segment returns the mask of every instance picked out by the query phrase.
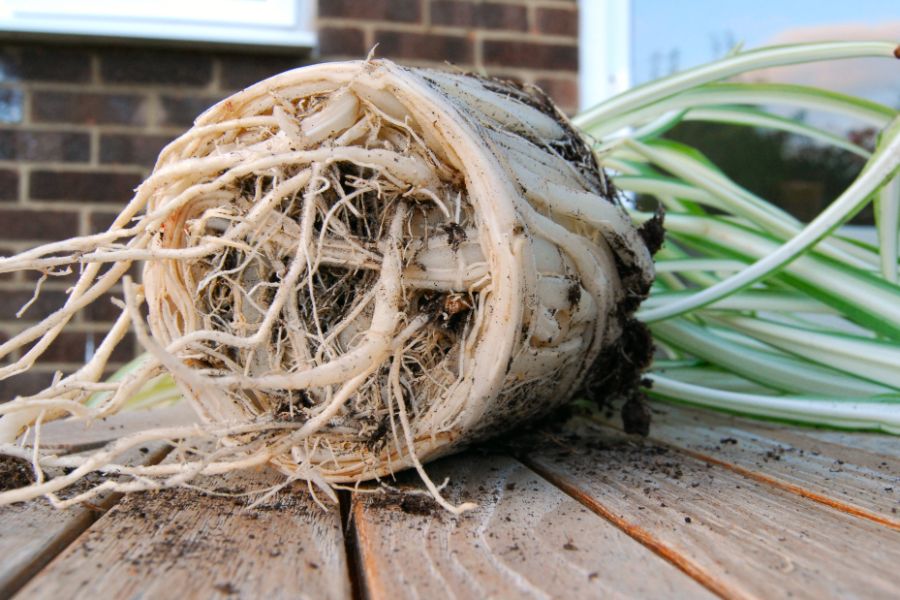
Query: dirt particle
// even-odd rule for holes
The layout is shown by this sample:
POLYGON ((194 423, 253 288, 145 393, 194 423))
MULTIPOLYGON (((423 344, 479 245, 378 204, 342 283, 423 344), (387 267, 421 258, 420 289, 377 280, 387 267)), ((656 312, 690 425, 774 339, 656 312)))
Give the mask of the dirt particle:
POLYGON ((238 593, 237 589, 232 583, 228 582, 218 583, 213 586, 215 590, 223 594, 229 595, 233 595, 238 593))
POLYGON ((30 465, 27 461, 14 457, 2 455, 0 458, 0 491, 5 491, 19 488, 27 486, 34 482, 33 476, 30 465))
POLYGON ((569 540, 563 545, 563 549, 564 549, 568 551, 576 551, 579 549, 571 542, 573 541, 569 540))
POLYGON ((601 411, 608 409, 616 400, 625 400, 621 415, 625 431, 646 436, 650 429, 651 414, 641 387, 643 383, 642 373, 652 362, 654 347, 651 334, 645 325, 633 318, 620 315, 623 320, 623 332, 618 340, 602 351, 593 366, 585 383, 585 396, 596 403, 601 411))
POLYGON ((446 224, 441 225, 441 228, 447 236, 447 242, 448 244, 454 252, 458 250, 461 243, 467 240, 467 235, 465 230, 462 226, 455 222, 451 222, 446 224))
POLYGON ((623 427, 626 433, 644 436, 648 436, 652 416, 649 408, 642 394, 636 394, 631 396, 622 408, 622 415, 623 427))
POLYGON ((435 501, 429 496, 418 494, 391 491, 382 495, 374 496, 369 500, 367 506, 373 508, 398 509, 407 514, 422 516, 437 516, 442 514, 442 511, 435 501))
POLYGON ((580 302, 582 295, 582 287, 579 281, 573 281, 569 287, 567 291, 567 300, 570 306, 574 307, 580 302))
POLYGON ((638 230, 640 236, 648 250, 652 254, 656 254, 663 244, 665 239, 664 218, 664 214, 661 209, 649 220, 642 224, 638 230))

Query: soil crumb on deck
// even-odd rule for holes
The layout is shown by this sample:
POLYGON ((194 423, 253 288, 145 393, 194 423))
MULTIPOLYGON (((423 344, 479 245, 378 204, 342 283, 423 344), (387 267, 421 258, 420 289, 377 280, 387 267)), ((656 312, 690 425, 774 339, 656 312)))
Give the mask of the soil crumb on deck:
POLYGON ((22 459, 10 456, 0 455, 0 491, 7 491, 27 486, 34 482, 31 466, 28 462, 22 459))

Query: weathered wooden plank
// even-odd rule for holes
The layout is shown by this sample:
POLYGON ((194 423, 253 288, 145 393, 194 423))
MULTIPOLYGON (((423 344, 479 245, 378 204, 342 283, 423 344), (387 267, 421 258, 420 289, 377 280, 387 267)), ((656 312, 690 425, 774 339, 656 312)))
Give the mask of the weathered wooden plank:
POLYGON ((425 497, 356 495, 353 516, 365 590, 370 598, 501 598, 678 597, 705 598, 713 596, 700 585, 522 465, 507 457, 468 454, 443 460, 427 468, 436 481, 451 477, 446 494, 456 502, 475 501, 480 507, 456 518, 425 497))
MULTIPOLYGON (((48 502, 40 500, 0 507, 0 594, 0 598, 8 598, 97 519, 104 512, 117 502, 122 495, 110 494, 96 500, 89 505, 79 505, 63 510, 54 509, 48 502)), ((124 462, 130 464, 154 464, 163 458, 169 449, 163 444, 157 443, 122 455, 124 462)))
POLYGON ((900 436, 878 433, 850 432, 821 429, 800 429, 804 436, 832 444, 865 451, 874 456, 880 456, 883 460, 887 459, 896 461, 900 455, 900 436))
MULTIPOLYGON (((79 535, 104 512, 117 502, 121 495, 112 494, 97 500, 89 505, 76 506, 65 510, 56 510, 43 500, 19 504, 0 508, 0 597, 8 597, 79 535)), ((42 428, 42 446, 65 454, 99 446, 113 438, 138 431, 143 428, 173 424, 196 418, 189 407, 181 406, 116 415, 88 425, 78 422, 51 422, 42 428)), ((123 461, 132 464, 154 464, 165 456, 167 449, 164 444, 156 443, 130 452, 123 456, 123 461)))
POLYGON ((900 530, 900 439, 896 436, 828 432, 764 422, 672 405, 654 404, 655 413, 650 435, 653 439, 684 449, 696 458, 709 461, 849 513, 866 518, 900 530), (878 448, 879 453, 873 453, 871 447, 878 448), (867 444, 868 448, 853 447, 867 444))
MULTIPOLYGON (((254 509, 247 508, 248 499, 217 495, 202 495, 198 490, 184 489, 129 495, 93 525, 21 590, 17 598, 32 600, 64 598, 95 600, 100 589, 104 598, 206 598, 220 596, 251 598, 349 598, 350 590, 339 511, 336 505, 324 510, 314 503, 305 487, 298 484, 284 490, 254 509)), ((267 468, 260 471, 226 475, 197 483, 222 493, 268 488, 284 480, 282 476, 267 468)))
POLYGON ((526 463, 606 518, 726 597, 895 597, 900 582, 896 567, 900 558, 900 534, 884 526, 837 511, 807 499, 694 458, 665 445, 632 439, 612 430, 595 425, 579 427, 577 434, 556 437, 553 443, 529 452, 526 463))

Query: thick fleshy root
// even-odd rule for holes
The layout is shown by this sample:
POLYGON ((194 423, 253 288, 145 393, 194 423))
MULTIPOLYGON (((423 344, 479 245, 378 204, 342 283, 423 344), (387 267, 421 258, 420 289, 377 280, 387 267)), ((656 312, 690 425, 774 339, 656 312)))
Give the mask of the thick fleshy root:
MULTIPOLYGON (((22 349, 21 358, 0 370, 0 378, 27 370, 76 313, 121 281, 134 261, 144 261, 142 285, 126 281, 122 316, 85 367, 61 378, 41 393, 0 405, 0 435, 8 453, 26 454, 12 444, 27 426, 70 415, 88 419, 116 412, 150 380, 169 373, 207 425, 176 431, 148 432, 88 458, 67 459, 78 467, 71 474, 0 496, 0 502, 54 493, 96 469, 112 475, 104 490, 175 486, 195 476, 270 462, 292 479, 304 479, 321 487, 373 479, 413 465, 425 476, 421 463, 551 411, 572 397, 603 348, 613 344, 653 277, 649 252, 613 196, 590 151, 545 97, 502 82, 465 75, 399 67, 387 61, 373 60, 306 67, 268 79, 214 106, 163 151, 153 173, 107 233, 50 244, 0 261, 0 273, 31 268, 52 273, 74 264, 82 273, 61 310, 0 346, 2 355, 22 349), (116 456, 129 447, 153 439, 186 440, 216 439, 218 449, 193 463, 129 468, 116 464, 116 456), (120 381, 101 383, 106 360, 131 326, 150 356, 120 381)), ((32 453, 35 464, 61 461, 32 453)))

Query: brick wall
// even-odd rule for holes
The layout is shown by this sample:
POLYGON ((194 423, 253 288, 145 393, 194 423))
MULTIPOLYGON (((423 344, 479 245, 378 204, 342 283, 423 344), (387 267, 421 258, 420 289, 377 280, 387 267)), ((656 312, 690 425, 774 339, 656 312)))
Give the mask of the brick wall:
MULTIPOLYGON (((577 101, 577 16, 575 0, 319 0, 319 48, 313 53, 278 54, 151 48, 122 44, 95 46, 49 43, 7 43, 0 37, 0 255, 9 255, 43 242, 103 230, 150 169, 161 147, 189 127, 195 116, 212 103, 266 76, 313 61, 364 57, 377 42, 376 55, 408 64, 434 66, 454 65, 541 86, 566 110, 573 111, 577 101)), ((86 350, 99 341, 118 311, 105 299, 77 318, 31 372, 0 382, 0 401, 42 388, 56 370, 69 371, 84 360, 86 350)), ((0 275, 0 342, 61 306, 72 277, 54 278, 45 282, 41 296, 19 320, 14 314, 31 296, 37 274, 0 275)), ((129 358, 134 347, 119 350, 113 368, 129 358)))
POLYGON ((376 55, 410 64, 432 66, 449 62, 461 67, 540 86, 546 91, 567 111, 574 111, 577 105, 577 35, 578 31, 577 4, 574 0, 509 0, 484 2, 475 0, 319 0, 319 33, 322 54, 326 56, 361 56, 377 43, 376 55))

